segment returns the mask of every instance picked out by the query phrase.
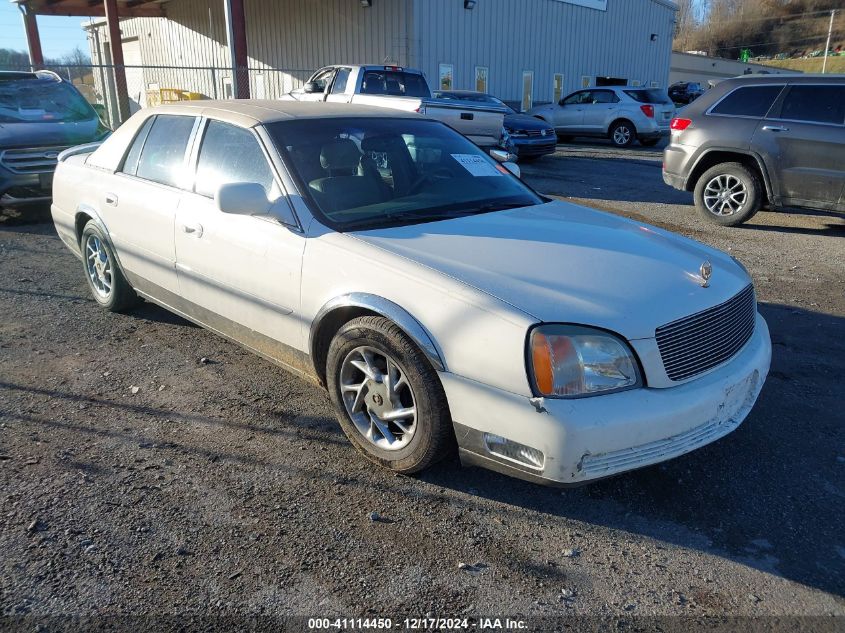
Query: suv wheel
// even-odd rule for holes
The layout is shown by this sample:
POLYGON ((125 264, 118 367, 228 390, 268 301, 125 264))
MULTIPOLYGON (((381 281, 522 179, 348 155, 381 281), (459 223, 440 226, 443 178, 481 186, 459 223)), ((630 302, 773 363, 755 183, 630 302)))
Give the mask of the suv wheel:
POLYGON ((695 205, 701 215, 712 222, 726 226, 736 226, 750 219, 760 209, 762 202, 762 188, 758 176, 740 163, 723 163, 710 168, 698 179, 694 192, 695 205))
POLYGON ((633 124, 628 121, 623 120, 616 123, 609 129, 609 136, 614 145, 618 147, 627 147, 631 145, 636 138, 636 130, 633 124))

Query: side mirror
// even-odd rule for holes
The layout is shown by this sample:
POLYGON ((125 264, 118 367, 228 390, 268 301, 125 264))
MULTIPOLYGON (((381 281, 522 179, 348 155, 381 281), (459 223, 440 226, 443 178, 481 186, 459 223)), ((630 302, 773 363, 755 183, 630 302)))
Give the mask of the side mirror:
POLYGON ((270 210, 272 205, 267 197, 264 187, 258 183, 246 182, 230 183, 221 185, 216 192, 214 197, 217 208, 224 213, 236 215, 266 215, 270 210))
POLYGON ((499 149, 491 149, 489 153, 492 158, 498 162, 504 164, 507 168, 507 164, 517 160, 517 156, 505 150, 499 149))
POLYGON ((521 171, 518 165, 514 162, 507 161, 503 163, 503 167, 504 167, 515 176, 518 178, 521 178, 521 171))
POLYGON ((558 102, 558 104, 560 107, 564 107, 566 105, 563 98, 558 102))
POLYGON ((323 92, 320 86, 317 82, 310 81, 304 84, 303 91, 306 93, 310 94, 323 92))

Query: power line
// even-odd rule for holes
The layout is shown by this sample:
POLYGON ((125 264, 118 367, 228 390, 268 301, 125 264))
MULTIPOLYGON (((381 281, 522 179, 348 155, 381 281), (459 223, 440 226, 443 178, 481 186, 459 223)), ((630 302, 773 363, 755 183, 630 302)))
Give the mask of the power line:
POLYGON ((806 16, 828 16, 831 10, 818 11, 789 14, 777 16, 753 18, 743 18, 739 17, 726 20, 714 21, 706 21, 701 23, 701 26, 707 26, 727 24, 732 24, 740 22, 750 22, 767 21, 788 19, 794 17, 801 19, 814 19, 811 17, 803 17, 806 16))

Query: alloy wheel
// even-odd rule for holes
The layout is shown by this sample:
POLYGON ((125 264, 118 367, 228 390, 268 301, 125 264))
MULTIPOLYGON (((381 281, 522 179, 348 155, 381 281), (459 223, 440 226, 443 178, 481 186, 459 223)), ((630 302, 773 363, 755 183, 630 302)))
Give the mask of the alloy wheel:
POLYGON ((613 132, 613 140, 616 145, 625 145, 629 143, 631 139, 631 130, 627 126, 623 125, 619 125, 613 132))
POLYGON ((718 216, 727 216, 737 214, 746 203, 748 198, 748 191, 746 185, 738 178, 730 174, 721 174, 710 180, 705 187, 703 194, 703 200, 708 212, 718 216))
POLYGON ((113 279, 112 263, 101 239, 92 233, 87 239, 85 252, 86 258, 85 263, 88 276, 92 286, 96 293, 103 299, 108 299, 112 291, 113 279))
POLYGON ((373 347, 362 346, 354 349, 348 354, 341 365, 339 381, 342 399, 348 414, 359 433, 368 441, 381 449, 393 451, 406 447, 413 438, 417 428, 417 414, 415 397, 405 372, 397 361, 384 352, 373 347))

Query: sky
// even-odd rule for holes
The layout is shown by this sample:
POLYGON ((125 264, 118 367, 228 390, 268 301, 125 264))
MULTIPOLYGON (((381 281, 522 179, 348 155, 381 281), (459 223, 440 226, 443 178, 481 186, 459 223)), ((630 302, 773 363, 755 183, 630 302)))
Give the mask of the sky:
MULTIPOLYGON (((88 46, 85 34, 80 25, 87 18, 77 17, 37 16, 37 20, 44 57, 53 58, 59 57, 70 52, 77 46, 81 47, 83 51, 88 52, 88 46)), ((16 5, 6 0, 0 0, 0 48, 10 48, 14 50, 27 51, 26 39, 21 15, 16 5)))

